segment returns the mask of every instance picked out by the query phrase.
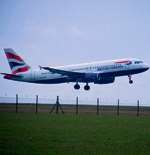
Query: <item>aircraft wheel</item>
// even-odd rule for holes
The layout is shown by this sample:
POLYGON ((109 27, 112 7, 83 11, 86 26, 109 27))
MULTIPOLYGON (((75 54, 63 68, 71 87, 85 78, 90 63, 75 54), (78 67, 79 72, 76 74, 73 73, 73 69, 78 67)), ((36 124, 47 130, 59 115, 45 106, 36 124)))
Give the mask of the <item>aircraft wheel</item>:
POLYGON ((131 79, 131 75, 128 75, 129 79, 129 84, 132 84, 133 82, 132 77, 131 79))
POLYGON ((129 83, 132 84, 133 84, 133 80, 130 80, 129 83))
POLYGON ((74 89, 79 90, 80 88, 80 86, 77 82, 74 86, 74 89))
POLYGON ((84 90, 88 91, 89 89, 90 91, 90 87, 87 83, 84 87, 84 90))

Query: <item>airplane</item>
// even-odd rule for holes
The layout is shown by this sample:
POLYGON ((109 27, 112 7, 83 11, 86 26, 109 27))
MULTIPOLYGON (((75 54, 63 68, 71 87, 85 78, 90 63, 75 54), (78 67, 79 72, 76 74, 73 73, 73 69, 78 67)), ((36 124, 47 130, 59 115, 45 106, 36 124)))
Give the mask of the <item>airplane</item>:
POLYGON ((13 49, 9 48, 3 48, 4 51, 8 60, 9 65, 12 72, 11 74, 5 73, 1 73, 4 77, 6 79, 10 80, 26 82, 40 84, 57 84, 64 83, 75 82, 74 89, 79 90, 80 88, 79 82, 80 83, 85 83, 84 90, 88 91, 90 88, 89 83, 100 84, 109 84, 114 82, 116 77, 123 76, 128 76, 129 80, 129 83, 132 84, 133 82, 131 76, 135 74, 141 73, 148 70, 149 69, 149 65, 140 60, 135 58, 131 58, 112 60, 95 62, 87 63, 72 65, 53 67, 47 67, 39 66, 39 69, 35 70, 34 70, 27 64, 25 62, 13 49))

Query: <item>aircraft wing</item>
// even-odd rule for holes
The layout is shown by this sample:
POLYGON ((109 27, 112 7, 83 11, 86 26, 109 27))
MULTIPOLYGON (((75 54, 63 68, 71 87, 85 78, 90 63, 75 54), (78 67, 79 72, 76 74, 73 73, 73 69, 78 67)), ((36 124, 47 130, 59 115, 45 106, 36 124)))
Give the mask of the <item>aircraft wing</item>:
POLYGON ((85 75, 85 73, 76 72, 72 71, 69 71, 58 69, 53 68, 49 67, 40 67, 43 69, 50 71, 50 72, 60 74, 66 76, 72 76, 81 77, 85 75))

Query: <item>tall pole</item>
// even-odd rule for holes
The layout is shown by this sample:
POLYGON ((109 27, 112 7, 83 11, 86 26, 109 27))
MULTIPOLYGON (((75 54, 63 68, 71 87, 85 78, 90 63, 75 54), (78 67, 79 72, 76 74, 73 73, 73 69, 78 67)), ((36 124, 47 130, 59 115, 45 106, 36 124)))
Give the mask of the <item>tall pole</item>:
POLYGON ((59 112, 59 107, 61 111, 64 115, 64 112, 59 101, 59 96, 57 96, 56 101, 56 102, 53 106, 50 112, 51 114, 53 112, 55 108, 56 108, 56 109, 55 113, 58 114, 59 112))
POLYGON ((57 96, 56 103, 56 114, 58 114, 59 106, 59 96, 57 96))
POLYGON ((139 100, 137 100, 137 116, 139 116, 140 105, 139 104, 139 100))
POLYGON ((79 99, 78 101, 78 95, 76 98, 76 114, 78 114, 78 103, 79 99))
POLYGON ((119 106, 120 100, 118 98, 117 105, 117 116, 119 116, 119 106))
POLYGON ((97 115, 99 115, 99 98, 97 98, 97 115))
POLYGON ((36 113, 38 113, 38 95, 36 95, 36 113))
POLYGON ((18 94, 16 94, 16 113, 18 113, 18 94))

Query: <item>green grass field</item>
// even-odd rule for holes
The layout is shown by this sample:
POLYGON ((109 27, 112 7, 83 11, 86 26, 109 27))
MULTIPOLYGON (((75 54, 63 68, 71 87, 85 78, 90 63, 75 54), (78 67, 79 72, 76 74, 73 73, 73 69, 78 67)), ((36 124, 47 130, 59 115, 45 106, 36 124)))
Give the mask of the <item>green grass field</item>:
POLYGON ((37 114, 31 113, 0 113, 0 155, 113 155, 150 155, 150 117, 146 117, 122 116, 118 117, 116 116, 112 116, 80 115, 53 115, 42 113, 37 114))

